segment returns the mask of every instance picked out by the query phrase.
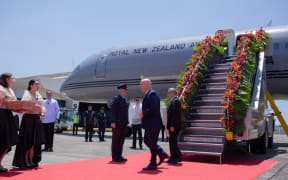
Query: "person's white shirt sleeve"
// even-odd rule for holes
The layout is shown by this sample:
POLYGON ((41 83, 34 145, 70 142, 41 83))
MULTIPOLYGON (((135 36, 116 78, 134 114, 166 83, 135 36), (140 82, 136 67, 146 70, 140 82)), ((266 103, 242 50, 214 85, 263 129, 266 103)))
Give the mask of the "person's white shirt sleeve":
POLYGON ((56 103, 55 107, 56 115, 56 119, 59 119, 60 115, 60 110, 58 102, 55 100, 56 101, 55 105, 56 103))

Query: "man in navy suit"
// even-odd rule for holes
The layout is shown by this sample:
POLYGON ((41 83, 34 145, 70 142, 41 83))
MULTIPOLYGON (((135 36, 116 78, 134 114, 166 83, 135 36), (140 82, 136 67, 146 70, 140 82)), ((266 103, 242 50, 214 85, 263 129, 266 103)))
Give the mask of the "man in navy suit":
POLYGON ((128 113, 129 105, 128 101, 126 97, 128 89, 126 84, 121 84, 117 87, 119 91, 119 95, 114 97, 111 104, 111 117, 112 137, 112 161, 117 162, 128 161, 122 155, 124 140, 125 140, 126 132, 128 124, 128 113))
POLYGON ((150 87, 152 87, 151 80, 149 79, 143 79, 140 84, 141 91, 146 94, 145 95, 145 96, 142 103, 142 125, 145 130, 144 139, 145 144, 149 147, 151 154, 150 164, 146 167, 142 169, 145 170, 153 170, 157 169, 156 157, 158 153, 158 155, 160 159, 159 165, 163 162, 165 158, 168 158, 168 155, 164 151, 157 143, 159 134, 162 127, 162 121, 160 111, 160 99, 157 93, 150 87))
POLYGON ((170 100, 170 102, 167 114, 168 119, 167 123, 167 127, 169 131, 169 144, 171 157, 170 158, 167 162, 170 163, 175 164, 181 161, 181 153, 178 146, 177 142, 177 138, 179 133, 181 129, 181 104, 180 100, 176 97, 177 92, 175 88, 169 88, 168 92, 168 96, 170 100))
POLYGON ((93 111, 93 108, 91 104, 88 105, 88 109, 89 110, 85 111, 84 118, 85 136, 85 141, 88 142, 88 133, 89 135, 89 142, 93 142, 92 137, 93 132, 93 128, 95 125, 96 120, 95 117, 95 111, 93 111))

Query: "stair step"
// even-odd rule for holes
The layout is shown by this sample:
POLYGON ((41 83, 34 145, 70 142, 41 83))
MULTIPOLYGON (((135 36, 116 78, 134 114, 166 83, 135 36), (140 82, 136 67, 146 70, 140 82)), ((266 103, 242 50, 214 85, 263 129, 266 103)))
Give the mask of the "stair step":
POLYGON ((224 96, 224 93, 220 93, 212 94, 204 93, 202 94, 197 94, 196 99, 197 100, 217 100, 215 99, 220 100, 220 99, 222 100, 224 96))
MULTIPOLYGON (((209 104, 211 106, 192 106, 191 108, 191 112, 207 113, 222 113, 223 111, 223 105, 219 106, 212 106, 209 104)), ((221 102, 221 99, 220 100, 221 102)))
POLYGON ((229 63, 233 62, 236 58, 234 57, 232 58, 228 58, 224 60, 224 62, 229 63))
POLYGON ((206 96, 211 97, 216 97, 223 96, 223 93, 211 93, 203 94, 205 93, 201 94, 197 94, 197 97, 208 97, 206 96))
POLYGON ((203 82, 208 83, 213 83, 222 82, 226 82, 227 80, 227 76, 209 76, 203 80, 203 82))
POLYGON ((224 60, 229 59, 235 59, 239 56, 235 55, 231 55, 226 57, 225 56, 224 60))
POLYGON ((210 77, 215 77, 213 76, 218 77, 220 76, 225 77, 223 76, 227 77, 228 75, 228 73, 224 72, 220 73, 209 73, 207 74, 209 78, 210 77))
POLYGON ((226 82, 218 82, 216 83, 202 83, 201 86, 203 88, 209 88, 207 89, 212 88, 226 88, 227 84, 226 86, 226 82))
POLYGON ((178 145, 181 150, 197 151, 208 152, 206 151, 213 152, 217 152, 219 153, 223 152, 224 146, 224 144, 207 143, 193 142, 178 142, 178 145))
POLYGON ((216 99, 201 100, 195 100, 194 102, 194 106, 221 106, 222 104, 222 99, 218 98, 219 99, 214 98, 216 99))
POLYGON ((187 135, 221 135, 219 136, 224 135, 223 130, 223 128, 217 127, 218 128, 214 127, 213 128, 211 127, 186 127, 184 131, 184 134, 187 135))
POLYGON ((219 136, 205 135, 207 136, 203 135, 184 135, 180 137, 180 141, 189 142, 204 142, 208 143, 206 142, 213 143, 224 143, 225 141, 225 140, 224 136, 219 136))
POLYGON ((192 120, 188 122, 186 120, 185 125, 187 127, 220 127, 220 128, 224 126, 222 122, 219 120, 210 120, 212 121, 206 120, 192 120))
POLYGON ((181 150, 181 153, 184 155, 188 155, 186 156, 192 155, 196 155, 194 154, 201 155, 205 155, 218 156, 222 156, 222 152, 212 152, 206 151, 208 152, 202 151, 193 151, 185 150, 181 150))
POLYGON ((220 119, 223 115, 223 113, 190 113, 190 116, 191 114, 193 120, 198 119, 203 119, 207 120, 220 119))
POLYGON ((223 93, 224 95, 225 87, 221 87, 223 88, 203 88, 199 89, 199 93, 209 93, 207 94, 211 93, 209 94, 218 93, 223 93))
POLYGON ((225 66, 223 67, 216 67, 213 69, 209 70, 209 73, 225 73, 226 71, 226 73, 230 71, 231 67, 229 66, 225 66))
POLYGON ((198 96, 197 95, 196 100, 222 100, 224 96, 225 95, 221 94, 217 96, 198 96))
POLYGON ((216 68, 217 67, 230 66, 231 68, 231 62, 227 62, 227 63, 216 64, 216 68))

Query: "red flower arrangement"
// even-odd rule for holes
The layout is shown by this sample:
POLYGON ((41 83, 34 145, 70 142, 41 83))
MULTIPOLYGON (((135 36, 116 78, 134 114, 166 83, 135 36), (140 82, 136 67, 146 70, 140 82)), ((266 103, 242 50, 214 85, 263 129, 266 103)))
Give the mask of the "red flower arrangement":
POLYGON ((224 116, 220 118, 220 121, 224 122, 225 131, 232 131, 237 134, 241 134, 245 130, 244 121, 247 111, 250 106, 251 102, 251 88, 252 86, 249 80, 250 76, 255 73, 255 65, 256 67, 255 57, 256 53, 265 49, 266 42, 270 39, 268 33, 267 35, 261 26, 260 30, 256 31, 255 34, 251 32, 240 37, 240 40, 237 41, 237 47, 236 54, 238 57, 232 62, 231 66, 231 70, 228 74, 225 93, 224 94, 224 99, 221 101, 224 106, 223 110, 224 112, 224 116))
POLYGON ((177 89, 177 96, 181 98, 182 104, 182 109, 185 109, 188 105, 189 107, 189 99, 194 96, 197 91, 198 83, 199 78, 203 76, 202 72, 208 70, 208 57, 214 56, 218 52, 222 53, 223 55, 224 49, 224 45, 225 47, 228 43, 228 42, 224 33, 222 32, 217 32, 214 37, 208 36, 198 44, 194 48, 194 54, 193 54, 191 59, 190 60, 186 65, 186 71, 181 73, 178 80, 177 89))

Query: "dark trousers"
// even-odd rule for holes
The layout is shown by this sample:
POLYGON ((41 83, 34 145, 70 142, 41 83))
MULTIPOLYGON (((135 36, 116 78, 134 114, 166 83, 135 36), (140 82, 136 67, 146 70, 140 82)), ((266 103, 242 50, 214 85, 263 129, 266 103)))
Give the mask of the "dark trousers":
POLYGON ((89 140, 92 140, 93 128, 93 124, 87 124, 85 128, 85 140, 88 140, 88 133, 89 135, 89 140))
POLYGON ((43 123, 43 127, 45 136, 45 149, 51 149, 49 148, 53 149, 53 145, 54 133, 54 122, 50 123, 43 123))
POLYGON ((73 135, 76 134, 77 136, 78 132, 78 124, 73 124, 73 135))
POLYGON ((99 129, 98 130, 99 140, 102 141, 104 141, 105 129, 106 128, 101 128, 99 129))
POLYGON ((176 160, 181 159, 181 153, 178 146, 177 141, 177 139, 179 132, 180 131, 175 129, 174 132, 169 131, 170 138, 169 139, 169 146, 171 155, 171 159, 176 160))
POLYGON ((160 131, 160 129, 145 129, 144 139, 144 143, 149 147, 151 154, 150 165, 155 166, 157 165, 156 161, 157 153, 160 157, 161 156, 167 153, 164 152, 164 151, 157 143, 160 131))
POLYGON ((162 134, 162 141, 164 141, 165 135, 165 127, 162 123, 161 136, 162 134))
POLYGON ((133 141, 133 147, 137 148, 136 147, 136 143, 137 135, 138 132, 139 144, 139 145, 142 149, 142 125, 140 124, 136 125, 132 125, 133 141))
POLYGON ((119 128, 115 127, 117 128, 112 128, 112 158, 113 160, 117 160, 121 159, 123 150, 123 146, 126 134, 127 128, 128 127, 123 127, 119 128))

